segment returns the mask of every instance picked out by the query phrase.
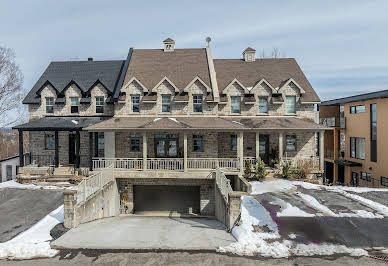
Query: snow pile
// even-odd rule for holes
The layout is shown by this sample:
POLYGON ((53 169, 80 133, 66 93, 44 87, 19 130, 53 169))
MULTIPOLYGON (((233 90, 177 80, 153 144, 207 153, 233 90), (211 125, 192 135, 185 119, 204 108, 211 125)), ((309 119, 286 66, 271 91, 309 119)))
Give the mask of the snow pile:
POLYGON ((336 214, 327 207, 319 203, 315 198, 310 195, 309 195, 299 192, 294 193, 297 195, 305 201, 307 205, 317 210, 326 215, 331 216, 337 216, 336 214))
POLYGON ((14 238, 4 243, 0 243, 0 259, 8 258, 15 259, 28 259, 40 257, 52 257, 56 255, 58 251, 50 248, 50 242, 49 242, 52 238, 50 234, 51 229, 56 225, 63 222, 64 218, 63 205, 62 205, 50 213, 37 223, 27 230, 23 232, 14 238))
POLYGON ((285 190, 294 189, 295 187, 292 183, 291 181, 279 179, 274 180, 261 182, 259 181, 253 181, 249 183, 252 185, 252 195, 262 194, 270 192, 281 191, 285 190))
MULTIPOLYGON (((10 188, 29 189, 67 189, 72 190, 77 188, 75 187, 71 187, 53 186, 54 185, 46 186, 40 186, 32 184, 21 184, 13 180, 11 180, 6 182, 0 183, 0 189, 3 188, 10 188)), ((61 182, 62 184, 66 183, 69 184, 68 182, 61 182)))
POLYGON ((281 207, 281 211, 277 213, 277 216, 280 217, 284 216, 295 217, 313 217, 316 215, 308 213, 302 210, 297 207, 290 204, 290 203, 284 201, 284 200, 277 198, 273 198, 275 199, 271 202, 269 203, 274 204, 275 204, 281 207))
MULTIPOLYGON (((365 256, 369 254, 364 250, 357 248, 349 248, 343 245, 321 244, 296 244, 289 240, 281 241, 277 225, 272 219, 267 210, 251 196, 243 196, 241 203, 241 224, 233 228, 232 233, 237 241, 225 247, 221 247, 216 251, 223 252, 228 252, 240 255, 246 255, 251 256, 258 255, 266 257, 272 257, 277 258, 288 257, 292 255, 301 256, 326 255, 341 254, 348 254, 352 256, 365 256), (266 227, 272 232, 254 232, 254 226, 266 227), (280 239, 277 241, 274 239, 280 239)), ((296 234, 290 234, 291 240, 296 238, 296 234)))
POLYGON ((385 216, 388 216, 388 207, 381 204, 365 198, 358 195, 356 195, 342 191, 344 192, 340 193, 346 197, 347 197, 360 202, 365 205, 379 212, 385 216))

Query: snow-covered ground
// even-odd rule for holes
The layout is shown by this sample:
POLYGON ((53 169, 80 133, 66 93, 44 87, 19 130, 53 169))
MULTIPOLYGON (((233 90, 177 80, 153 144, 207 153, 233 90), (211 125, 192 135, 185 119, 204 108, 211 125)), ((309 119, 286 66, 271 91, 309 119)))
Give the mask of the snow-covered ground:
POLYGON ((56 225, 63 222, 64 218, 63 205, 50 213, 37 223, 27 230, 23 232, 14 238, 4 243, 0 243, 0 259, 8 258, 13 259, 28 259, 40 257, 52 257, 56 255, 58 251, 50 248, 50 242, 49 242, 52 238, 50 234, 51 229, 56 225))
MULTIPOLYGON (((40 186, 32 184, 21 184, 13 180, 9 180, 11 181, 8 181, 0 183, 0 189, 3 188, 10 188, 29 189, 69 189, 71 190, 76 188, 72 186, 69 187, 59 186, 48 185, 46 186, 40 186)), ((67 182, 61 182, 57 184, 62 184, 62 185, 66 184, 70 184, 67 182)))
MULTIPOLYGON (((289 234, 289 240, 285 240, 280 237, 277 224, 273 220, 268 211, 252 196, 243 196, 241 203, 241 221, 240 225, 233 228, 232 233, 238 241, 228 246, 219 248, 219 252, 229 252, 241 255, 255 255, 278 258, 282 257, 295 256, 329 255, 338 254, 347 254, 353 256, 363 256, 369 254, 364 249, 358 248, 350 248, 343 245, 338 245, 326 243, 317 244, 313 243, 305 244, 297 243, 292 240, 298 237, 294 234, 289 234), (270 229, 269 232, 255 232, 256 226, 270 229)), ((388 215, 388 207, 360 196, 348 192, 360 193, 374 191, 384 191, 388 193, 388 189, 358 188, 354 188, 335 186, 330 187, 303 182, 277 179, 263 182, 256 181, 251 182, 252 188, 252 195, 257 195, 272 192, 288 192, 296 195, 301 198, 306 205, 317 211, 320 215, 339 217, 382 218, 388 215), (335 213, 312 196, 297 191, 299 185, 305 189, 325 190, 338 193, 371 208, 380 213, 374 213, 363 210, 352 210, 352 213, 335 213)), ((319 214, 307 213, 297 207, 282 199, 272 196, 273 200, 269 204, 280 206, 280 210, 275 214, 279 217, 283 216, 302 217, 312 217, 319 214)))

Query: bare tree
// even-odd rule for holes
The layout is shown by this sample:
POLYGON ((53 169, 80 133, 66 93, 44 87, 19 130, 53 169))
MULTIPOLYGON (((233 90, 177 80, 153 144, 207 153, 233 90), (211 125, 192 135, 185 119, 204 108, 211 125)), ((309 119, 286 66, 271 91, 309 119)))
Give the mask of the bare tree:
POLYGON ((272 50, 271 57, 274 58, 279 58, 280 56, 280 50, 276 47, 275 46, 272 50))
POLYGON ((280 49, 276 47, 275 46, 272 50, 270 55, 267 54, 263 48, 260 54, 260 58, 279 58, 284 57, 282 58, 286 57, 285 53, 283 52, 281 53, 280 49))
POLYGON ((15 61, 15 55, 12 49, 0 46, 0 129, 12 125, 22 117, 24 108, 22 106, 21 100, 23 91, 22 87, 23 81, 23 76, 19 67, 15 61))

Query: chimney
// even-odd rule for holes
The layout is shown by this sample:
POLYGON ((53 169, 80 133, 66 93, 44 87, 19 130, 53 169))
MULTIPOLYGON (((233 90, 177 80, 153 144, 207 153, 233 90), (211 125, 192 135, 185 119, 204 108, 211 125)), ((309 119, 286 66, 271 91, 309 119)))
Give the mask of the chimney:
POLYGON ((174 51, 174 47, 175 41, 173 39, 169 38, 168 38, 163 41, 164 45, 164 51, 166 52, 170 52, 174 51))
POLYGON ((88 61, 93 61, 93 59, 94 58, 90 57, 89 56, 88 61))
POLYGON ((256 50, 250 47, 246 48, 243 52, 243 57, 244 61, 249 62, 254 62, 256 57, 256 50))

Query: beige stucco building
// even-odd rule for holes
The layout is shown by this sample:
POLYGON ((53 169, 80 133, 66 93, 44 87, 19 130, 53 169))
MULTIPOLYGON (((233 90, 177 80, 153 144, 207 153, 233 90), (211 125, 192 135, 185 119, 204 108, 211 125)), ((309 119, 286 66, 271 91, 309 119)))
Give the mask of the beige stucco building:
POLYGON ((325 154, 326 176, 334 183, 342 183, 346 185, 351 185, 375 187, 388 187, 388 159, 385 155, 388 148, 388 144, 386 140, 388 136, 388 91, 377 92, 347 97, 323 102, 320 107, 320 117, 323 124, 332 127, 325 132, 325 154))

